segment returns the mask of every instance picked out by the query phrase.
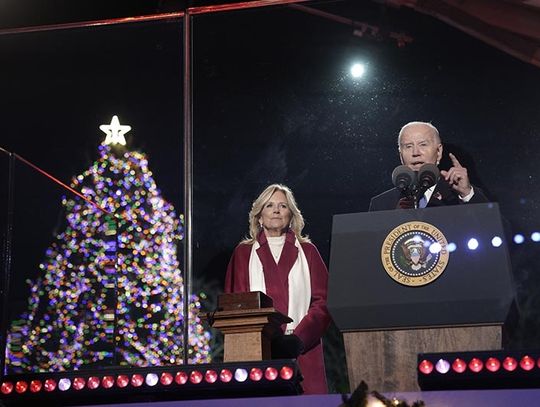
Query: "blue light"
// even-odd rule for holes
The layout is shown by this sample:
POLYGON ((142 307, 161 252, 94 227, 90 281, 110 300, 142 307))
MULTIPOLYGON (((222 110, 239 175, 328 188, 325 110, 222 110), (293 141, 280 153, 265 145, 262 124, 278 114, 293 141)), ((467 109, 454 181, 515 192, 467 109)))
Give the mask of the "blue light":
POLYGON ((479 244, 478 240, 474 238, 471 238, 467 243, 468 248, 471 250, 476 250, 478 248, 479 244))
POLYGON ((500 247, 502 244, 502 240, 499 236, 495 236, 491 241, 492 246, 495 247, 500 247))
POLYGON ((236 381, 241 382, 243 382, 247 380, 248 374, 246 369, 237 368, 234 375, 236 381))
POLYGON ((531 235, 531 240, 535 242, 540 242, 540 232, 533 232, 531 235))
POLYGON ((447 245, 447 249, 449 253, 454 252, 457 248, 456 244, 454 243, 450 243, 447 245))
POLYGON ((435 254, 440 253, 440 252, 442 248, 440 244, 436 242, 434 243, 432 243, 429 247, 429 251, 433 254, 435 254))
POLYGON ((148 386, 154 386, 158 383, 159 379, 157 375, 158 374, 150 373, 146 375, 145 382, 148 386))
POLYGON ((58 383, 58 389, 61 391, 66 391, 70 389, 71 385, 71 380, 68 378, 61 378, 58 383))
POLYGON ((522 244, 525 240, 524 236, 520 234, 516 234, 513 239, 516 244, 522 244))
POLYGON ((446 374, 450 369, 450 364, 447 360, 443 359, 439 359, 436 364, 435 367, 436 371, 442 374, 446 374))

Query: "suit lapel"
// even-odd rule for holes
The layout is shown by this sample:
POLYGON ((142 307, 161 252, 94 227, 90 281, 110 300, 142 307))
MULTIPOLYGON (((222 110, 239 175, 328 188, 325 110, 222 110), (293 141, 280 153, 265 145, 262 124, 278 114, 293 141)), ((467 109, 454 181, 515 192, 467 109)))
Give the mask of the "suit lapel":
POLYGON ((443 206, 460 204, 459 200, 454 192, 451 188, 449 184, 443 179, 439 179, 439 180, 429 201, 427 206, 430 207, 443 206))

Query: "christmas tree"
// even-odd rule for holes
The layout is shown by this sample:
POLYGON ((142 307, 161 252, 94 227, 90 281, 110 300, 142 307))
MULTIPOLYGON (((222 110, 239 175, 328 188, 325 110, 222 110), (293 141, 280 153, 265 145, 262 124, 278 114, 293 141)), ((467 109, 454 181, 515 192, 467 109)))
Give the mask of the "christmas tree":
MULTIPOLYGON (((183 237, 182 216, 178 217, 173 206, 164 199, 156 185, 144 154, 126 149, 125 134, 132 128, 121 124, 115 115, 110 124, 99 126, 108 136, 99 147, 99 159, 84 173, 73 178, 71 187, 83 197, 72 194, 63 198, 67 224, 48 249, 37 279, 29 281, 30 293, 27 311, 12 324, 7 336, 6 369, 10 373, 71 370, 104 365, 124 365, 141 366, 178 364, 183 363, 184 344, 183 332, 185 319, 183 305, 184 285, 177 255, 177 244, 183 237)), ((209 334, 203 327, 197 313, 200 308, 199 298, 192 296, 189 301, 188 330, 188 363, 210 363, 209 334)))

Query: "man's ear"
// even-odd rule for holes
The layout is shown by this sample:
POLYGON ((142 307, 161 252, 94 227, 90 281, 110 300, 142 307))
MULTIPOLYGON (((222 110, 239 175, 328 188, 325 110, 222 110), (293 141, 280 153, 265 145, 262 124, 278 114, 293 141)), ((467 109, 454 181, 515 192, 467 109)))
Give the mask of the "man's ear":
POLYGON ((398 151, 400 159, 401 164, 404 165, 403 158, 400 150, 398 147, 398 151))
POLYGON ((437 165, 439 164, 442 158, 443 151, 443 147, 442 143, 438 145, 437 150, 437 165))

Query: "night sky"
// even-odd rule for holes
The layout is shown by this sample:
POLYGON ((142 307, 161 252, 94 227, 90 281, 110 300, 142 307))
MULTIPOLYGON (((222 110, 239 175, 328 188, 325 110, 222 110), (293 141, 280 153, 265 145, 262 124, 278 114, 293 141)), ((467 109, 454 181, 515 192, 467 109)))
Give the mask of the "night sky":
MULTIPOLYGON (((539 244, 530 240, 531 232, 540 231, 537 161, 540 144, 540 71, 443 23, 408 9, 387 8, 376 2, 316 2, 315 7, 380 27, 380 36, 354 36, 351 27, 286 6, 194 16, 193 21, 193 86, 194 274, 197 290, 220 290, 230 253, 247 232, 247 215, 254 197, 269 183, 282 182, 291 187, 307 221, 305 232, 310 235, 327 263, 330 255, 332 214, 366 211, 371 197, 391 187, 390 174, 399 161, 395 144, 400 126, 411 120, 428 120, 438 127, 447 152, 454 152, 470 172, 474 184, 481 186, 491 199, 498 202, 508 226, 508 237, 522 232, 527 240, 521 245, 508 242, 521 314, 519 324, 511 339, 511 347, 539 347, 540 299, 539 244), (366 77, 353 81, 348 70, 353 61, 366 63, 366 77), (387 32, 406 32, 414 41, 400 48, 387 32)), ((163 21, 0 36, 0 115, 0 146, 23 156, 65 182, 86 169, 97 156, 97 145, 105 138, 98 125, 110 122, 113 113, 134 129, 127 136, 131 147, 146 152, 158 186, 167 200, 183 211, 182 20, 163 21)), ((16 164, 13 258, 15 297, 24 297, 25 279, 36 275, 37 267, 62 220, 61 189, 20 162, 16 164)), ((49 12, 30 16, 21 9, 9 16, 0 8, 0 25, 5 28, 29 21, 40 24, 59 22, 49 12)), ((99 13, 83 7, 75 19, 126 16, 124 9, 99 13)), ((140 14, 172 9, 172 3, 160 2, 139 8, 140 14)), ((0 154, 3 186, 7 183, 7 158, 0 154)), ((2 199, 2 225, 6 224, 5 199, 2 199)), ((441 168, 449 167, 446 153, 441 168)))

